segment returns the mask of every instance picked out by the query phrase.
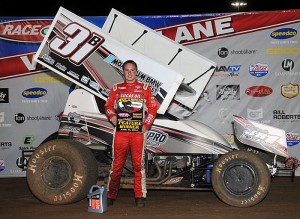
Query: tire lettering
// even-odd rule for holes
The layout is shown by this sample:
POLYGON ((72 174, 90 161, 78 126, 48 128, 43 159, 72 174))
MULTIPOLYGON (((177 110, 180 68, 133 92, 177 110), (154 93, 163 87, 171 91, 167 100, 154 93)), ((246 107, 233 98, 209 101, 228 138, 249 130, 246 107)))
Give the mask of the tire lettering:
POLYGON ((76 173, 75 171, 73 180, 81 183, 82 185, 82 180, 83 176, 80 176, 76 174, 76 173))
POLYGON ((264 192, 265 192, 265 187, 264 187, 260 185, 259 186, 258 190, 264 192))
POLYGON ((260 184, 255 194, 251 197, 247 199, 241 201, 241 205, 247 205, 255 201, 259 198, 260 198, 261 195, 265 192, 265 188, 262 186, 260 184))
POLYGON ((221 170, 223 169, 217 168, 216 167, 216 171, 220 174, 221 174, 221 170))
POLYGON ((223 167, 223 165, 224 165, 228 162, 234 159, 238 158, 238 154, 233 154, 230 156, 228 156, 224 158, 221 162, 222 163, 219 163, 217 168, 216 169, 216 170, 220 175, 223 167))
POLYGON ((79 188, 82 183, 83 176, 79 175, 75 172, 74 174, 72 187, 69 190, 62 194, 58 196, 54 196, 54 200, 55 202, 60 201, 62 201, 64 198, 65 200, 71 197, 72 195, 72 193, 76 192, 77 188, 79 188))
POLYGON ((41 148, 34 156, 33 158, 30 158, 30 161, 28 165, 27 164, 27 169, 32 171, 33 175, 36 171, 36 168, 37 166, 33 164, 36 164, 37 162, 42 156, 43 155, 48 152, 53 151, 55 150, 56 146, 57 145, 50 145, 50 147, 49 145, 47 150, 47 147, 41 148))
POLYGON ((30 163, 27 167, 27 169, 32 171, 33 173, 34 174, 36 170, 35 171, 36 165, 34 165, 30 163))

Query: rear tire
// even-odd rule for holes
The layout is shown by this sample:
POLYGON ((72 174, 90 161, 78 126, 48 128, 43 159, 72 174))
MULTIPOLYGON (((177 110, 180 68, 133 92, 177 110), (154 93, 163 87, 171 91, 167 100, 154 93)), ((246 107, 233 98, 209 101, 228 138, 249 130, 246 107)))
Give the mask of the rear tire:
POLYGON ((238 150, 229 152, 221 156, 216 162, 213 169, 212 174, 212 185, 215 193, 221 200, 229 205, 237 207, 248 207, 253 206, 257 204, 263 200, 266 196, 269 190, 271 180, 270 173, 265 162, 257 155, 251 152, 238 150))
POLYGON ((73 203, 81 200, 87 197, 90 187, 97 182, 97 162, 91 150, 84 145, 76 141, 68 139, 60 140, 53 140, 42 144, 34 151, 29 160, 26 173, 27 175, 27 183, 32 193, 40 200, 46 203, 56 205, 73 203))

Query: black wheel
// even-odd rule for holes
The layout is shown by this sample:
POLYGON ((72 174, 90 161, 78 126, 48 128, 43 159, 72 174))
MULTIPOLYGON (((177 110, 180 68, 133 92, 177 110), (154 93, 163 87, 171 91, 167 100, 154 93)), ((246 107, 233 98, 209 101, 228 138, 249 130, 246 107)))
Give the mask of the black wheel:
POLYGON ((214 165, 212 172, 212 185, 215 193, 221 200, 229 205, 237 207, 248 207, 253 206, 257 204, 263 200, 267 194, 270 188, 271 176, 266 164, 259 156, 251 152, 247 151, 242 151, 238 150, 229 152, 223 155, 218 159, 214 165))
POLYGON ((97 162, 93 154, 89 148, 82 144, 76 141, 68 139, 62 140, 53 140, 42 144, 34 151, 29 160, 26 173, 27 175, 27 183, 32 193, 40 200, 46 203, 56 205, 73 203, 86 198, 90 188, 93 185, 97 182, 97 162))

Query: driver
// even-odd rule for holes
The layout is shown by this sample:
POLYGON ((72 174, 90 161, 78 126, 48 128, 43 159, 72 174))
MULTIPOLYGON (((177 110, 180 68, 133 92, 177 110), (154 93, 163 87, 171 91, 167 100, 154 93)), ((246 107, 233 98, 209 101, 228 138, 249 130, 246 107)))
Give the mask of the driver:
MULTIPOLYGON (((120 185, 120 181, 123 169, 129 150, 130 150, 134 174, 134 190, 135 202, 137 207, 144 207, 147 190, 146 189, 146 178, 144 166, 144 146, 147 135, 147 131, 152 124, 156 116, 159 104, 153 96, 149 85, 145 83, 137 82, 137 64, 132 60, 127 60, 122 66, 125 79, 126 80, 122 83, 115 84, 111 90, 107 101, 105 105, 105 112, 109 120, 116 126, 118 121, 116 109, 118 99, 122 97, 122 96, 130 98, 137 98, 141 100, 143 104, 144 121, 142 123, 142 127, 141 132, 121 131, 115 128, 113 144, 113 161, 111 167, 110 174, 107 187, 108 191, 108 204, 112 205, 117 196, 120 185)), ((128 102, 127 105, 123 102, 125 107, 132 107, 128 102)))

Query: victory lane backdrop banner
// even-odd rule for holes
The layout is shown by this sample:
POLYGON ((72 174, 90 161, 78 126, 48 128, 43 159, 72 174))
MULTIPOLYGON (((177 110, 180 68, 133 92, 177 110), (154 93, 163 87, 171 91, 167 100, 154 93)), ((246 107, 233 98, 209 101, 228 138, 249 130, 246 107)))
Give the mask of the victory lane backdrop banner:
MULTIPOLYGON (((45 140, 50 138, 58 130, 60 113, 64 110, 66 101, 75 84, 88 88, 91 93, 105 99, 107 94, 107 89, 115 82, 122 78, 120 66, 125 59, 139 57, 140 78, 152 83, 153 91, 157 93, 157 98, 164 98, 159 74, 171 71, 178 79, 172 94, 182 90, 185 95, 186 91, 193 92, 183 78, 164 62, 156 61, 162 64, 152 70, 153 58, 148 60, 144 52, 132 51, 140 49, 141 44, 135 44, 135 48, 129 49, 102 29, 104 23, 110 24, 106 16, 88 17, 81 18, 65 10, 67 16, 59 18, 34 17, 0 17, 0 177, 25 176, 23 168, 27 161, 28 157, 22 160, 21 156, 24 150, 34 150, 45 140), (82 34, 92 33, 96 44, 86 45, 85 52, 91 51, 100 45, 89 57, 75 56, 68 60, 71 55, 52 51, 47 47, 52 39, 64 39, 75 27, 80 28, 82 34), (39 54, 44 53, 45 60, 38 56, 41 62, 36 62, 33 58, 48 33, 47 40, 39 54), (117 43, 126 51, 118 55, 117 43), (99 68, 103 72, 108 72, 114 75, 102 74, 94 70, 99 68), (55 65, 51 65, 51 59, 47 59, 47 55, 55 60, 55 65), (117 60, 113 66, 111 60, 117 60), (144 54, 145 58, 140 53, 144 54)), ((280 11, 253 12, 245 13, 177 15, 163 16, 131 16, 132 19, 192 51, 216 63, 214 71, 195 106, 191 108, 173 99, 169 107, 165 104, 166 112, 183 119, 195 120, 205 123, 221 133, 231 143, 235 143, 232 126, 233 114, 286 130, 289 157, 284 165, 296 165, 296 175, 300 175, 299 163, 300 155, 300 124, 299 77, 300 73, 299 52, 300 9, 280 11)), ((183 77, 190 74, 182 72, 183 77)), ((113 28, 111 34, 117 34, 113 28)), ((122 35, 120 41, 125 39, 122 35)), ((114 27, 123 28, 119 25, 114 27)))

